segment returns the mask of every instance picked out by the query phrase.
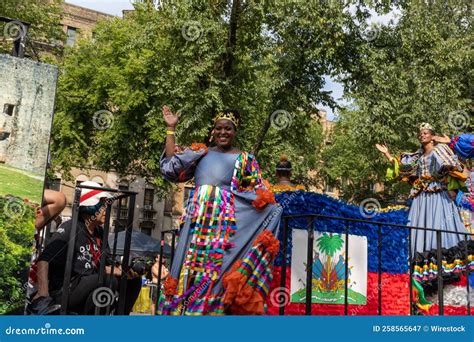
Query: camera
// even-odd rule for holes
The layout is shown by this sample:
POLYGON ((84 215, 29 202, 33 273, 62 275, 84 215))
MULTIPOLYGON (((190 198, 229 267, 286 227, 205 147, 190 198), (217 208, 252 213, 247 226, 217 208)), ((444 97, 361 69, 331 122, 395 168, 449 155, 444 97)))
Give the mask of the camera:
POLYGON ((150 258, 143 257, 140 257, 132 259, 130 267, 132 270, 141 276, 144 275, 150 271, 153 264, 153 260, 150 258))

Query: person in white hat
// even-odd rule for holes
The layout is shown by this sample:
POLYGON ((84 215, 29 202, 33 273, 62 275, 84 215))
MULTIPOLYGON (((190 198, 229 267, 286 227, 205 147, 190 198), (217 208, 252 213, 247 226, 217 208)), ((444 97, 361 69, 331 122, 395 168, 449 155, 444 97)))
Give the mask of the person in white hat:
MULTIPOLYGON (((94 291, 102 286, 98 280, 102 243, 107 244, 106 267, 106 272, 110 274, 113 261, 110 257, 107 239, 103 240, 103 226, 105 222, 107 206, 112 204, 114 197, 106 191, 99 189, 85 189, 81 190, 75 249, 74 253, 71 278, 71 285, 69 297, 69 310, 79 314, 94 314, 96 303, 102 303, 104 291, 94 291)), ((31 305, 31 314, 40 314, 45 313, 44 307, 50 306, 54 303, 60 303, 67 257, 68 244, 72 227, 72 220, 68 220, 59 227, 38 259, 38 292, 34 295, 31 305)), ((125 314, 129 314, 141 288, 141 278, 131 270, 128 275, 129 279, 127 286, 125 314)), ((82 185, 100 188, 98 183, 89 181, 81 183, 82 185)), ((116 278, 112 276, 110 288, 116 289, 118 283, 116 278)), ((121 276, 121 266, 114 267, 114 276, 121 276)))

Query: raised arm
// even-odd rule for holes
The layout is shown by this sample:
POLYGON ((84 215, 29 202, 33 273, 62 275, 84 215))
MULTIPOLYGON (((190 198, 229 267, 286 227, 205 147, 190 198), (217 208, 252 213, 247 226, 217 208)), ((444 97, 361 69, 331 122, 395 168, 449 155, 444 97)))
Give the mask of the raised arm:
POLYGON ((174 156, 175 150, 175 129, 178 121, 179 115, 178 113, 174 114, 171 111, 168 106, 164 105, 163 108, 163 114, 164 120, 167 126, 167 130, 166 143, 165 151, 166 157, 170 157, 174 156))
POLYGON ((392 163, 393 163, 394 159, 392 155, 390 153, 386 145, 380 144, 376 144, 375 147, 392 163))

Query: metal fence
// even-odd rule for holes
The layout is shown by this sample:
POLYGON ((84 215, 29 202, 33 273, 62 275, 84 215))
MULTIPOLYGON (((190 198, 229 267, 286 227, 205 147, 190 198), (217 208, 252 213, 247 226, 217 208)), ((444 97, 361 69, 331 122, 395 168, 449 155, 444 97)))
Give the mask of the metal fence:
MULTIPOLYGON (((307 265, 313 265, 314 228, 316 220, 340 220, 346 223, 344 230, 345 240, 345 256, 349 255, 349 236, 351 228, 347 223, 363 223, 377 226, 377 233, 378 239, 377 248, 378 262, 377 266, 378 280, 378 307, 377 314, 382 316, 382 227, 389 227, 395 229, 402 229, 407 230, 408 242, 409 281, 410 303, 410 315, 414 314, 412 304, 413 300, 412 285, 413 271, 412 262, 413 258, 412 247, 412 230, 417 230, 432 231, 436 233, 437 247, 436 251, 437 255, 437 264, 438 272, 437 276, 439 311, 439 315, 444 315, 443 290, 442 245, 442 233, 455 234, 464 236, 464 240, 467 241, 469 236, 474 236, 474 234, 466 233, 461 233, 444 230, 439 230, 431 228, 422 228, 418 227, 359 219, 355 219, 317 214, 307 214, 305 215, 293 215, 283 217, 283 221, 282 244, 281 249, 282 257, 280 286, 281 290, 280 295, 281 300, 285 294, 283 292, 286 286, 286 277, 288 242, 289 220, 294 219, 303 218, 307 219, 307 229, 308 233, 307 242, 307 265)), ((312 267, 306 267, 306 292, 305 315, 312 315, 311 301, 312 293, 312 267)), ((344 315, 348 315, 348 262, 345 263, 344 296, 344 315)), ((467 309, 469 315, 471 315, 471 308, 469 288, 469 267, 466 267, 467 309)), ((285 306, 281 306, 279 312, 280 316, 285 314, 285 306)), ((466 243, 466 256, 468 253, 466 243)))
MULTIPOLYGON (((437 247, 437 264, 438 272, 437 276, 439 311, 439 316, 444 314, 443 292, 442 237, 442 233, 462 235, 465 241, 474 234, 468 233, 461 233, 431 228, 424 228, 366 220, 316 214, 307 214, 303 215, 283 216, 282 232, 281 259, 280 299, 283 299, 286 286, 286 279, 289 232, 291 228, 288 220, 295 219, 307 219, 307 232, 308 230, 306 265, 313 265, 314 232, 317 220, 335 220, 344 221, 345 249, 345 256, 349 255, 350 245, 349 235, 351 231, 351 224, 359 223, 372 225, 377 227, 377 243, 378 305, 377 314, 382 316, 382 248, 383 244, 382 227, 388 227, 392 229, 402 229, 407 231, 408 243, 409 286, 410 302, 410 314, 413 314, 413 300, 412 285, 413 271, 412 262, 413 258, 411 231, 416 230, 432 231, 436 233, 437 247)), ((128 214, 122 269, 119 285, 119 293, 117 314, 124 314, 126 288, 127 284, 127 275, 129 268, 130 247, 136 192, 77 185, 72 210, 72 227, 69 246, 75 246, 79 211, 79 201, 82 188, 104 190, 116 194, 111 200, 115 201, 125 197, 129 197, 128 214)), ((68 248, 66 268, 63 287, 61 310, 63 315, 68 313, 69 292, 74 252, 76 248, 68 248)), ((161 232, 160 260, 163 260, 166 236, 170 235, 171 247, 170 266, 173 265, 177 230, 167 230, 161 232)), ((306 267, 306 286, 305 315, 312 315, 312 267, 306 267)), ((101 245, 101 254, 99 274, 99 284, 106 287, 113 275, 105 276, 106 243, 101 245)), ((346 261, 345 265, 344 294, 344 315, 348 315, 348 265, 346 261)), ((158 309, 162 285, 163 263, 161 262, 158 269, 158 277, 156 303, 158 309)), ((108 205, 106 215, 106 220, 103 233, 103 242, 108 239, 112 206, 108 205)), ((471 315, 469 272, 469 267, 466 267, 467 309, 468 315, 471 315)), ((112 259, 115 259, 117 247, 117 235, 118 231, 116 228, 112 252, 112 259)), ((285 306, 280 306, 279 315, 285 315, 285 306)), ((100 308, 96 308, 95 314, 100 314, 100 308)), ((119 213, 121 209, 119 200, 118 209, 119 213)), ((466 256, 468 252, 466 243, 466 256)), ((106 313, 110 313, 109 309, 106 313)))
MULTIPOLYGON (((77 224, 79 216, 79 207, 81 192, 82 189, 101 190, 114 194, 113 198, 109 199, 111 204, 107 206, 106 215, 106 219, 103 232, 102 241, 108 241, 110 226, 112 203, 118 200, 118 211, 120 212, 121 199, 125 197, 129 197, 128 215, 127 220, 123 257, 123 261, 121 267, 122 271, 118 286, 119 290, 118 304, 116 314, 123 315, 125 310, 125 298, 129 268, 130 250, 132 229, 134 216, 134 211, 137 192, 92 186, 77 185, 75 191, 74 200, 72 208, 72 226, 68 246, 73 246, 73 248, 68 248, 62 293, 60 314, 64 315, 68 314, 68 302, 69 304, 71 277, 76 243, 77 231, 77 224)), ((99 285, 105 287, 109 286, 116 265, 112 264, 111 273, 106 277, 105 269, 108 243, 102 243, 101 248, 99 272, 99 285)), ((117 247, 117 237, 118 229, 115 230, 114 242, 112 250, 112 260, 115 260, 117 247)), ((96 306, 95 315, 100 314, 100 308, 96 306)), ((106 314, 110 314, 110 307, 106 309, 106 314)))
MULTIPOLYGON (((436 233, 437 247, 437 266, 438 270, 437 279, 438 289, 439 315, 444 315, 443 290, 442 245, 442 233, 463 235, 466 242, 469 236, 474 236, 474 234, 468 233, 460 233, 444 230, 439 230, 432 228, 425 228, 368 220, 347 218, 334 216, 314 214, 308 214, 304 215, 292 215, 283 217, 282 232, 282 243, 280 252, 282 256, 280 286, 280 302, 284 302, 286 283, 286 278, 289 229, 289 219, 306 219, 308 235, 307 240, 307 248, 306 265, 313 265, 313 255, 315 224, 317 220, 340 220, 346 223, 344 230, 345 240, 345 255, 349 255, 350 246, 349 243, 349 235, 351 231, 350 223, 360 223, 373 225, 377 226, 377 234, 378 238, 377 247, 377 256, 378 262, 377 266, 378 282, 377 286, 378 290, 378 305, 377 314, 382 316, 382 248, 383 242, 382 227, 389 227, 393 229, 402 229, 407 231, 409 256, 407 261, 409 270, 409 281, 410 315, 413 315, 413 308, 412 304, 413 300, 412 285, 413 271, 412 262, 413 258, 412 247, 412 239, 411 234, 412 230, 417 230, 432 231, 436 233)), ((306 267, 306 286, 305 290, 306 294, 305 311, 305 315, 318 314, 312 312, 312 267, 306 267)), ((346 261, 345 266, 344 293, 344 315, 348 315, 348 264, 346 261)), ((467 314, 471 316, 470 290, 469 277, 469 267, 466 267, 467 309, 467 314)), ((176 231, 163 231, 161 239, 163 246, 166 234, 172 234, 172 249, 174 252, 176 231)), ((160 299, 162 266, 161 263, 159 268, 157 306, 160 299)), ((285 305, 279 308, 279 315, 285 315, 285 305)), ((171 265, 173 261, 173 254, 171 257, 171 265)))

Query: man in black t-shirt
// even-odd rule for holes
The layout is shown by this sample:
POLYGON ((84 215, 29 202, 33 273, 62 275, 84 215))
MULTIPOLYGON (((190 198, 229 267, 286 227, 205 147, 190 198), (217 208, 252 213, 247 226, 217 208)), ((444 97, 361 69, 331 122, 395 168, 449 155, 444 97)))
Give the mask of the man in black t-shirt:
MULTIPOLYGON (((103 286, 99 282, 99 269, 102 244, 106 243, 106 273, 110 274, 112 270, 112 262, 107 241, 102 239, 106 210, 109 203, 108 199, 112 197, 109 193, 99 190, 83 189, 81 193, 76 241, 72 267, 68 309, 79 314, 94 314, 95 308, 95 302, 101 303, 101 290, 95 291, 103 286)), ((62 223, 50 240, 38 259, 37 275, 38 281, 38 292, 33 298, 33 306, 39 303, 44 305, 55 303, 60 304, 67 257, 68 246, 72 227, 72 220, 62 223)), ((131 270, 128 275, 126 297, 125 314, 129 314, 139 294, 141 287, 141 278, 131 270)), ((109 288, 115 291, 118 287, 118 282, 116 278, 121 276, 122 271, 120 266, 115 266, 114 271, 115 277, 111 277, 109 288)), ((100 187, 97 183, 84 181, 84 185, 100 187)), ((111 294, 104 289, 103 293, 111 294)))

